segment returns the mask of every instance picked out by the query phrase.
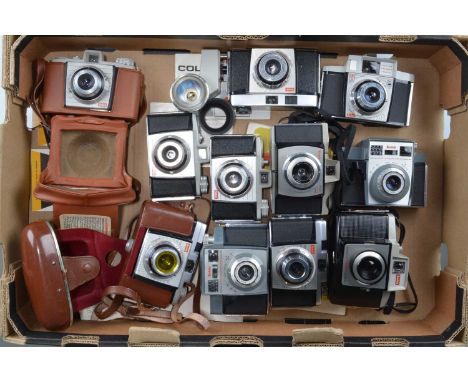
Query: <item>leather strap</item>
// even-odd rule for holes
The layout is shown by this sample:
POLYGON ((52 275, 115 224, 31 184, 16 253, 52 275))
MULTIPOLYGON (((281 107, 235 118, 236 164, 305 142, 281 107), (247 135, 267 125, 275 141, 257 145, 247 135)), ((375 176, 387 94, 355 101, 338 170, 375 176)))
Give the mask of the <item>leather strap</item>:
POLYGON ((77 257, 63 256, 62 259, 66 272, 69 290, 71 291, 75 289, 89 281, 95 279, 98 275, 100 271, 100 266, 99 262, 97 258, 93 256, 75 256, 77 257))
POLYGON ((111 286, 105 289, 103 293, 103 297, 101 303, 96 306, 95 311, 96 316, 100 319, 106 319, 116 312, 127 318, 145 320, 158 323, 180 323, 189 320, 196 322, 201 328, 206 329, 209 327, 209 322, 203 315, 196 313, 191 313, 184 317, 179 311, 182 304, 194 294, 196 289, 193 284, 188 283, 184 286, 187 288, 187 294, 174 305, 171 311, 166 311, 148 307, 143 304, 140 297, 137 292, 129 288, 121 286, 111 286), (125 299, 131 300, 132 302, 125 301, 125 299))
POLYGON ((39 103, 39 96, 43 86, 46 65, 46 61, 42 59, 35 60, 33 67, 33 86, 31 92, 28 97, 27 100, 33 110, 40 119, 42 128, 43 127, 47 142, 50 143, 50 133, 51 131, 50 126, 47 120, 40 110, 39 103))

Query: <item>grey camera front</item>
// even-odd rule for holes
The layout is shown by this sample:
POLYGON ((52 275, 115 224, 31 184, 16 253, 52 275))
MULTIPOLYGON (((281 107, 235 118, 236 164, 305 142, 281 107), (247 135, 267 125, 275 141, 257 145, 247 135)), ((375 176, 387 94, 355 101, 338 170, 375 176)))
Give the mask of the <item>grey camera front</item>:
POLYGON ((376 138, 371 138, 361 142, 357 147, 351 149, 347 163, 347 170, 354 182, 350 183, 343 182, 341 196, 341 206, 412 207, 425 207, 427 198, 427 174, 428 168, 423 154, 416 151, 417 143, 407 140, 391 140, 376 138))
POLYGON ((204 245, 202 249, 200 268, 202 293, 210 297, 210 314, 217 314, 241 316, 263 315, 267 314, 269 307, 269 252, 267 238, 268 226, 264 224, 256 224, 217 226, 214 232, 213 243, 204 245))

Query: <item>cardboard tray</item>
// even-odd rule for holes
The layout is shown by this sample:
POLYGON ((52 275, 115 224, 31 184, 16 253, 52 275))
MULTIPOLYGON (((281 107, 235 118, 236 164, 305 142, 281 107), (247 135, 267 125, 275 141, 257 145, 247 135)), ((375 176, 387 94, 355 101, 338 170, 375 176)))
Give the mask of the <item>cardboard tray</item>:
MULTIPOLYGON (((6 36, 4 42, 3 86, 7 94, 7 119, 0 129, 0 241, 3 254, 3 273, 0 285, 0 332, 6 341, 24 344, 65 345, 210 346, 226 345, 275 346, 450 346, 468 344, 467 309, 468 252, 467 248, 468 216, 468 173, 466 143, 468 139, 468 55, 466 40, 443 36, 161 36, 154 37, 32 36, 18 37, 6 36), (371 309, 347 309, 345 316, 298 310, 275 310, 265 318, 254 322, 228 323, 216 322, 205 332, 190 323, 163 325, 123 320, 96 323, 78 320, 65 332, 47 332, 37 324, 29 302, 22 275, 19 248, 19 232, 30 221, 50 218, 49 212, 30 212, 30 148, 37 143, 37 133, 31 134, 25 127, 26 97, 31 86, 32 63, 37 57, 75 56, 88 48, 103 49, 109 61, 122 56, 133 58, 145 74, 147 99, 151 102, 169 102, 169 86, 174 78, 174 53, 185 51, 197 52, 204 48, 216 48, 222 51, 249 47, 283 47, 314 48, 323 53, 321 65, 341 65, 348 54, 393 53, 397 57, 399 70, 412 72, 416 76, 410 127, 398 129, 358 126, 355 142, 371 136, 405 138, 417 141, 419 150, 425 153, 429 165, 428 204, 426 208, 399 210, 407 231, 403 252, 411 258, 411 272, 419 297, 419 308, 410 315, 393 314, 385 315, 371 309), (451 116, 450 137, 443 139, 444 109, 451 116)), ((148 199, 145 122, 144 118, 130 130, 127 171, 142 183, 139 201, 121 208, 122 231, 138 212, 143 200, 148 199)), ((259 121, 271 125, 291 111, 273 111, 271 121, 259 121)), ((237 133, 245 133, 248 121, 238 120, 235 127, 237 133)))

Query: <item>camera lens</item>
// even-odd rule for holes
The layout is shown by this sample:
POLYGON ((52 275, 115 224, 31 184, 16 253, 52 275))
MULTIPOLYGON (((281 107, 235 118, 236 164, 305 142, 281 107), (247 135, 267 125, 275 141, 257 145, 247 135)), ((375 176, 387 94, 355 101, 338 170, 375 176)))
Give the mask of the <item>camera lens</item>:
POLYGON ((262 85, 271 88, 277 88, 283 85, 287 78, 289 73, 289 65, 287 60, 283 54, 279 52, 274 51, 272 52, 268 52, 261 56, 258 61, 256 69, 256 74, 262 85))
POLYGON ((154 152, 154 159, 157 166, 163 171, 167 172, 171 172, 180 171, 187 164, 187 160, 189 156, 189 150, 187 146, 179 139, 175 137, 170 137, 165 139, 164 139, 158 143, 154 152))
POLYGON ((402 186, 402 178, 396 175, 392 175, 387 178, 385 183, 387 188, 392 191, 398 191, 402 186))
POLYGON ((279 267, 280 273, 285 280, 290 283, 295 284, 300 284, 307 280, 310 276, 313 270, 313 265, 311 261, 302 253, 298 251, 291 251, 283 258, 281 262, 279 267))
POLYGON ((284 162, 283 169, 284 175, 289 184, 296 189, 307 189, 315 185, 319 179, 322 166, 318 158, 311 154, 302 154, 298 156, 289 158, 284 162))
POLYGON ((261 270, 260 265, 255 259, 250 257, 245 257, 247 258, 240 259, 234 262, 231 267, 231 279, 237 286, 244 287, 252 287, 258 283, 261 277, 261 270))
POLYGON ((302 184, 307 183, 312 179, 314 174, 314 170, 310 164, 305 162, 300 162, 294 166, 292 171, 292 175, 295 181, 302 184))
POLYGON ((231 171, 226 174, 225 179, 226 184, 231 188, 238 188, 242 181, 242 177, 240 173, 236 171, 231 171))
POLYGON ((354 95, 355 101, 358 107, 367 112, 374 112, 380 109, 383 105, 385 101, 386 95, 385 90, 381 84, 375 81, 365 81, 357 87, 354 95))
POLYGON ((269 59, 265 64, 265 69, 268 74, 272 76, 274 76, 278 74, 281 69, 281 63, 276 59, 269 59))
POLYGON ((243 265, 239 268, 238 273, 239 278, 245 282, 247 282, 251 280, 255 275, 255 271, 252 267, 251 265, 243 265))
POLYGON ((365 257, 360 263, 357 268, 358 274, 364 279, 370 281, 374 280, 379 277, 382 271, 382 264, 374 258, 370 257, 365 257))
POLYGON ((94 78, 91 74, 87 73, 86 73, 79 75, 77 82, 79 87, 84 90, 89 90, 94 86, 95 82, 94 78))
POLYGON ((396 197, 404 195, 405 180, 400 172, 395 169, 392 170, 383 176, 382 180, 381 180, 383 188, 386 194, 391 196, 396 197))
POLYGON ((219 188, 221 192, 227 196, 232 197, 239 197, 243 195, 250 189, 251 185, 251 179, 250 172, 240 163, 229 163, 220 170, 219 174, 216 179, 219 188))
POLYGON ((384 274, 385 268, 385 263, 382 257, 379 253, 371 251, 367 251, 362 253, 357 256, 353 264, 353 272, 356 278, 360 281, 367 284, 371 284, 376 282, 380 280, 384 274))
POLYGON ((163 247, 155 250, 153 254, 150 259, 150 267, 157 273, 162 276, 170 276, 177 272, 180 264, 180 260, 178 252, 174 248, 168 247, 163 247))
POLYGON ((73 75, 72 80, 72 89, 75 95, 80 98, 84 100, 92 100, 98 97, 102 92, 104 88, 104 80, 102 74, 97 70, 93 68, 84 68, 79 70, 73 75))

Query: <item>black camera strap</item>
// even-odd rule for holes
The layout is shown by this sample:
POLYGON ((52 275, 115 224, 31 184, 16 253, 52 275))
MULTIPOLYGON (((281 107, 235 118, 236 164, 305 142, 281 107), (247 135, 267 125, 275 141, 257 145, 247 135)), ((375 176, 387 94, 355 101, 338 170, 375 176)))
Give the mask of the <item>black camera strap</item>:
MULTIPOLYGON (((409 314, 416 310, 419 301, 417 293, 411 278, 411 274, 408 274, 408 282, 411 292, 413 296, 413 301, 397 303, 395 303, 396 293, 392 291, 386 305, 383 309, 383 313, 387 315, 394 311, 404 314, 409 314)), ((391 211, 395 216, 396 225, 399 227, 400 233, 398 243, 402 245, 405 237, 406 231, 405 227, 400 220, 398 213, 394 210, 391 211)))

